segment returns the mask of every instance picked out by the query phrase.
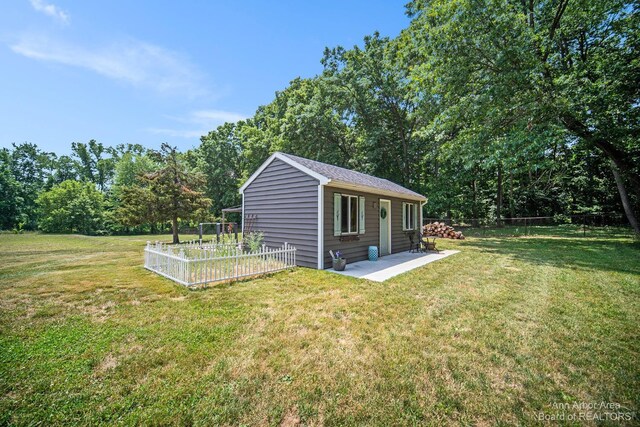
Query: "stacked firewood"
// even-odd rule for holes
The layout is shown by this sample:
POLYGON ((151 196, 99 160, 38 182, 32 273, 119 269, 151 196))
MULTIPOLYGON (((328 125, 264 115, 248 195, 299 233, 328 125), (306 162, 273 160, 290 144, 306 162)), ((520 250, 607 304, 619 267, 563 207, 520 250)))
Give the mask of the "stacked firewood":
POLYGON ((436 236, 444 238, 457 239, 465 239, 464 235, 459 231, 455 231, 453 227, 449 226, 444 223, 438 222, 435 222, 424 225, 423 230, 423 234, 429 236, 436 236))

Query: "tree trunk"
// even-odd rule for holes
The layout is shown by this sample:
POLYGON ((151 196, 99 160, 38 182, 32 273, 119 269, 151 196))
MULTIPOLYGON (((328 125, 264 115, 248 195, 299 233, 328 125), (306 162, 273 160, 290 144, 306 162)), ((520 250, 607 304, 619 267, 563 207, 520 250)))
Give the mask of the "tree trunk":
POLYGON ((619 172, 617 167, 613 160, 611 160, 610 164, 614 177, 618 190, 625 213, 636 235, 636 236, 640 237, 640 227, 634 213, 629 200, 624 184, 622 177, 619 172))
POLYGON ((628 177, 632 185, 632 190, 640 197, 640 178, 634 172, 634 164, 629 160, 630 156, 626 153, 618 148, 608 141, 598 137, 585 125, 571 115, 566 114, 561 118, 566 128, 577 136, 582 138, 593 146, 597 148, 609 158, 613 162, 617 168, 617 172, 628 177))
POLYGON ((498 165, 497 186, 496 212, 497 227, 501 227, 501 211, 503 200, 502 172, 502 168, 500 164, 498 165))
POLYGON ((173 240, 173 244, 179 244, 178 225, 178 218, 174 216, 172 219, 172 226, 173 240))
POLYGON ((402 145, 403 163, 402 167, 403 181, 403 186, 408 186, 410 177, 409 157, 408 152, 409 147, 406 138, 402 138, 402 145))
POLYGON ((473 178, 472 183, 473 199, 472 212, 472 216, 474 220, 478 218, 477 205, 477 198, 478 200, 477 193, 477 180, 473 178))
POLYGON ((515 206, 513 192, 513 173, 511 169, 509 172, 509 190, 508 195, 509 199, 508 203, 509 207, 510 223, 513 224, 513 219, 515 216, 515 206))
POLYGON ((586 126, 571 115, 565 114, 562 118, 565 127, 597 148, 609 158, 616 183, 627 218, 636 235, 640 235, 640 231, 638 223, 628 198, 622 175, 626 175, 631 183, 632 190, 640 197, 640 178, 634 172, 634 167, 626 153, 619 149, 608 141, 597 137, 586 126))

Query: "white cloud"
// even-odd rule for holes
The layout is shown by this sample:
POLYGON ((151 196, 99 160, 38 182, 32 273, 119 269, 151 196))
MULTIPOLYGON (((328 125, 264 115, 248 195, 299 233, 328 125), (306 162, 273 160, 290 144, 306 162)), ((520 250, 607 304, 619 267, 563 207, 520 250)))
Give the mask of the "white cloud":
POLYGON ((165 116, 170 120, 190 125, 183 129, 165 128, 151 128, 147 129, 150 133, 182 138, 199 138, 200 136, 208 134, 208 132, 227 122, 235 122, 246 119, 246 116, 238 113, 219 110, 201 110, 194 111, 183 117, 165 116))
POLYGON ((28 35, 22 37, 10 47, 15 53, 40 61, 56 63, 88 69, 106 77, 129 84, 135 87, 147 88, 162 94, 171 94, 192 98, 208 94, 201 84, 201 73, 187 60, 176 53, 155 45, 134 39, 123 40, 106 46, 91 48, 40 36, 28 35))
POLYGON ((64 11, 60 9, 55 5, 46 3, 42 0, 30 0, 32 7, 37 11, 45 14, 52 17, 62 23, 67 24, 69 23, 70 19, 69 15, 64 11))

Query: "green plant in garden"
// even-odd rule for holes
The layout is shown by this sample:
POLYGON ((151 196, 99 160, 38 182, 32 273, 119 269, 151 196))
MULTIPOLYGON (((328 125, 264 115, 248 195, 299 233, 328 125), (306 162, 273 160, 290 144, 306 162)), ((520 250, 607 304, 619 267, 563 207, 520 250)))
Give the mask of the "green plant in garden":
POLYGON ((258 252, 261 248, 263 244, 264 240, 264 234, 259 231, 253 231, 255 232, 248 233, 243 239, 250 252, 258 252))

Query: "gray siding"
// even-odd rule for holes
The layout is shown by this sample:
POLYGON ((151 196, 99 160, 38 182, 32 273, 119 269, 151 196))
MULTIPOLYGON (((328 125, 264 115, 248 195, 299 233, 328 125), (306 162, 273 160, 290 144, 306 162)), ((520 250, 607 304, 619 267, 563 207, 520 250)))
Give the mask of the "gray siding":
POLYGON ((265 245, 279 247, 285 242, 297 247, 296 260, 298 265, 308 267, 317 268, 318 216, 317 202, 319 182, 315 179, 282 161, 276 158, 244 191, 244 215, 257 215, 256 220, 253 225, 253 230, 264 232, 265 245))
POLYGON ((410 242, 407 232, 402 231, 402 203, 406 202, 419 204, 419 202, 381 195, 325 186, 324 191, 324 205, 323 209, 324 215, 324 268, 330 268, 332 264, 328 250, 341 250, 348 263, 368 259, 368 246, 379 246, 379 199, 386 199, 391 201, 391 252, 395 253, 410 250, 410 242), (365 197, 365 233, 358 236, 359 241, 341 242, 340 237, 333 235, 333 197, 334 193, 350 194, 365 197))

